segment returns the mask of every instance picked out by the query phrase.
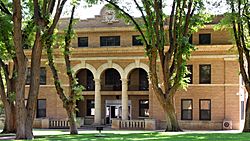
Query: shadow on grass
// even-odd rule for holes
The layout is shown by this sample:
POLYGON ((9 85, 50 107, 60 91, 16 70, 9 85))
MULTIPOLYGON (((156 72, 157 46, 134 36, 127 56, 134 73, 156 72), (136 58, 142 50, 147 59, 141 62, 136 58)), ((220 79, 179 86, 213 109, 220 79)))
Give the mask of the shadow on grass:
POLYGON ((107 133, 103 133, 104 137, 96 137, 94 133, 90 134, 70 135, 64 135, 38 136, 34 139, 37 140, 45 141, 51 140, 64 141, 68 140, 73 141, 121 141, 151 141, 149 140, 156 141, 198 141, 196 140, 205 141, 246 141, 250 140, 250 133, 236 133, 232 134, 226 133, 198 133, 200 134, 194 133, 186 133, 174 135, 170 135, 163 133, 153 132, 155 133, 141 133, 121 134, 107 133))

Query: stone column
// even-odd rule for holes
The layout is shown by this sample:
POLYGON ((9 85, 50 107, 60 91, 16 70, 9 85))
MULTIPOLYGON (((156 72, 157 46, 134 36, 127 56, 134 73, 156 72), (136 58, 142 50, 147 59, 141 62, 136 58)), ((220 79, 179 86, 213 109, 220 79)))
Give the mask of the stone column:
POLYGON ((101 95, 100 91, 101 87, 100 83, 100 79, 94 79, 95 83, 95 108, 94 123, 96 125, 101 125, 101 95))
POLYGON ((122 81, 122 120, 127 120, 128 118, 128 113, 129 115, 128 110, 128 92, 127 94, 128 86, 127 81, 129 81, 125 78, 121 79, 122 81))

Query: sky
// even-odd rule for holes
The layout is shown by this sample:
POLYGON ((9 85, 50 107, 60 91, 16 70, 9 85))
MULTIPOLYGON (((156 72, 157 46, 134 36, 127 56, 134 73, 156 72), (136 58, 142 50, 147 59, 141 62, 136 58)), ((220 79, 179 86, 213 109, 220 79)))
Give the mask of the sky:
MULTIPOLYGON (((103 3, 99 3, 90 7, 86 6, 88 5, 82 1, 81 2, 77 8, 75 13, 75 17, 78 18, 82 19, 93 18, 96 16, 94 15, 100 15, 100 11, 102 8, 106 3, 102 2, 103 3)), ((220 5, 216 8, 215 8, 212 6, 206 6, 207 10, 208 13, 213 14, 221 14, 225 12, 227 8, 225 7, 225 3, 222 2, 226 0, 206 0, 212 4, 216 3, 220 5)), ((140 14, 138 10, 136 10, 135 5, 129 3, 133 0, 123 0, 123 5, 127 5, 130 10, 129 10, 131 15, 132 15, 135 17, 140 17, 140 14)), ((62 16, 63 18, 68 17, 69 17, 70 13, 71 7, 69 3, 67 3, 62 16)), ((172 8, 169 8, 171 4, 167 4, 167 8, 165 9, 165 13, 170 13, 170 9, 172 8)), ((172 2, 171 0, 170 2, 172 2)))

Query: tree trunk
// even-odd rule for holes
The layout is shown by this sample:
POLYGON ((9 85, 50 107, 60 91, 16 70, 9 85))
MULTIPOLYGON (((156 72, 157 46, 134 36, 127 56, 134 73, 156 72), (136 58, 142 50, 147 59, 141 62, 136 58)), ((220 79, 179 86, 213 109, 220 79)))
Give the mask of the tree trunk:
POLYGON ((13 3, 13 25, 14 23, 13 33, 14 37, 13 38, 16 56, 17 58, 17 69, 16 88, 16 124, 17 130, 16 135, 16 139, 26 139, 25 130, 26 114, 26 110, 24 100, 25 88, 26 72, 26 68, 27 62, 26 57, 22 48, 22 30, 21 32, 22 22, 21 3, 21 1, 19 0, 14 0, 13 3))
POLYGON ((66 109, 68 115, 70 127, 70 134, 78 134, 77 126, 76 121, 75 110, 74 106, 75 108, 74 104, 69 104, 66 108, 66 109))
POLYGON ((166 106, 164 110, 165 110, 166 116, 166 130, 164 131, 182 131, 180 127, 179 126, 177 118, 175 111, 174 105, 172 101, 171 103, 172 100, 167 100, 166 102, 166 106))
POLYGON ((16 121, 15 117, 16 119, 15 110, 15 106, 12 104, 7 103, 7 104, 4 105, 5 115, 5 120, 4 127, 2 133, 16 133, 16 121))
POLYGON ((26 109, 27 107, 27 111, 26 128, 26 135, 27 139, 32 139, 34 138, 32 130, 33 128, 33 123, 36 111, 36 108, 39 91, 40 81, 40 69, 41 59, 42 49, 41 40, 40 29, 37 29, 36 36, 36 38, 34 46, 32 50, 32 54, 31 69, 31 81, 29 93, 27 104, 26 109))

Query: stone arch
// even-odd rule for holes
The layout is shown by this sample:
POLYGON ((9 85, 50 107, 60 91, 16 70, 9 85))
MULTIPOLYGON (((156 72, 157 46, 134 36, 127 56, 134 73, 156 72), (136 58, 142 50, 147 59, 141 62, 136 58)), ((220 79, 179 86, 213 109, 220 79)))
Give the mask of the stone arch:
POLYGON ((121 66, 115 63, 111 63, 113 62, 109 63, 106 63, 102 65, 97 69, 96 74, 96 79, 100 79, 102 73, 107 69, 111 68, 116 69, 119 73, 122 79, 124 76, 124 71, 121 66))
POLYGON ((96 77, 96 72, 97 72, 95 68, 91 65, 87 63, 82 63, 78 64, 72 68, 72 69, 74 73, 75 76, 79 70, 82 69, 87 69, 91 71, 95 79, 96 77))
POLYGON ((125 72, 124 78, 128 78, 129 73, 134 69, 139 68, 141 68, 145 70, 148 74, 149 76, 149 69, 148 65, 147 65, 143 63, 139 63, 141 62, 137 63, 132 63, 128 65, 125 69, 124 74, 125 72))

